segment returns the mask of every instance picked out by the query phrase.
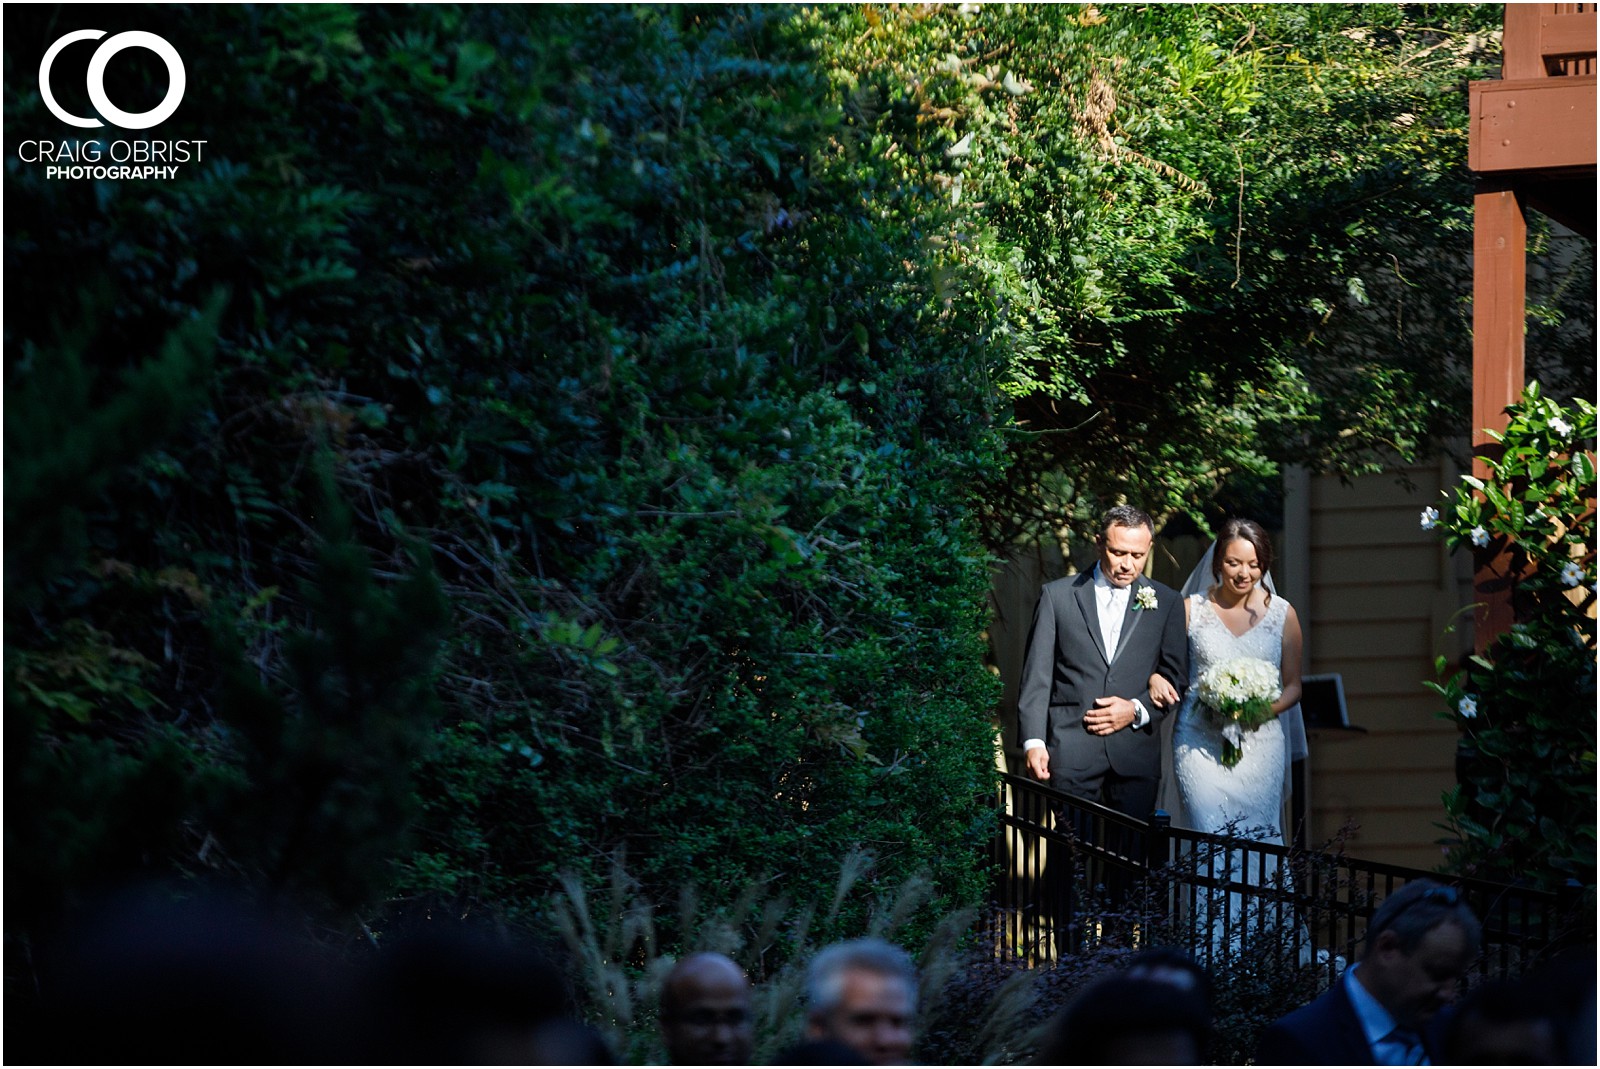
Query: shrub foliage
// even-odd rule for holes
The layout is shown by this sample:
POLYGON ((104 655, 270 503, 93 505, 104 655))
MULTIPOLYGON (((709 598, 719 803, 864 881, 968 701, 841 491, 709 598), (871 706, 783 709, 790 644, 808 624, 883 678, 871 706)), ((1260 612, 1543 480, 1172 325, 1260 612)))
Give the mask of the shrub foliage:
MULTIPOLYGON (((7 544, 7 757, 29 803, 7 809, 8 859, 40 903, 115 875, 176 869, 292 895, 341 930, 394 897, 518 915, 555 887, 557 869, 602 873, 619 850, 645 890, 669 902, 687 873, 716 890, 762 876, 809 886, 856 842, 875 850, 874 881, 930 871, 939 907, 977 894, 992 778, 991 680, 978 647, 987 569, 972 517, 974 487, 997 473, 1002 454, 973 298, 944 284, 953 268, 923 239, 937 206, 885 218, 872 199, 869 146, 784 8, 120 8, 107 26, 161 33, 189 62, 188 94, 162 137, 206 139, 205 157, 168 182, 50 181, 38 166, 8 168, 7 291, 7 544)), ((7 21, 7 69, 29 69, 60 28, 46 12, 7 21)), ((20 87, 5 104, 16 137, 57 136, 38 95, 20 87)), ((165 73, 117 64, 111 96, 132 101, 165 73)))
POLYGON ((1465 476, 1439 509, 1423 513, 1424 526, 1437 526, 1452 549, 1469 549, 1497 591, 1510 598, 1514 623, 1457 672, 1441 658, 1437 666, 1441 682, 1428 683, 1448 704, 1440 714, 1461 730, 1461 782, 1444 797, 1449 832, 1449 868, 1465 874, 1556 889, 1574 880, 1585 889, 1592 909, 1595 880, 1596 639, 1595 634, 1595 407, 1580 397, 1563 406, 1530 382, 1520 402, 1508 407, 1509 424, 1482 457, 1488 477, 1465 476))

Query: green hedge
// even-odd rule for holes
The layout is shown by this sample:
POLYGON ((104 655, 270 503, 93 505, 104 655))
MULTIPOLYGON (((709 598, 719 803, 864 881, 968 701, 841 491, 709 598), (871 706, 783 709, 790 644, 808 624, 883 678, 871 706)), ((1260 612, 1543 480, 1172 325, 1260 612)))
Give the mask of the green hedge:
MULTIPOLYGON (((185 103, 160 136, 207 139, 206 158, 168 182, 46 182, 37 167, 7 170, 7 251, 7 523, 57 533, 7 543, 7 720, 31 803, 7 808, 8 861, 66 896, 125 872, 226 876, 295 899, 340 928, 397 897, 513 916, 531 911, 562 868, 602 872, 618 850, 652 896, 668 902, 691 876, 712 894, 761 874, 803 893, 830 885, 837 857, 862 842, 879 858, 862 898, 918 869, 934 873, 942 908, 981 889, 997 685, 980 663, 987 564, 972 519, 974 489, 1002 465, 980 306, 940 286, 952 269, 922 238, 940 210, 908 193, 890 219, 877 206, 852 119, 785 8, 134 8, 118 17, 170 39, 190 67, 185 103), (168 390, 117 424, 127 384, 158 374, 194 388, 168 390), (110 796, 140 828, 131 853, 102 818, 110 796), (184 335, 197 356, 180 367, 156 361, 165 339, 184 335), (114 780, 104 791, 62 765, 71 756, 114 780), (41 416, 67 404, 93 419, 67 424, 41 416), (429 617, 442 592, 449 624, 429 617)), ((58 29, 42 12, 8 20, 7 65, 27 70, 58 29)), ((16 138, 60 134, 38 97, 20 89, 5 104, 16 138)), ((134 99, 162 74, 122 66, 114 99, 134 99)))

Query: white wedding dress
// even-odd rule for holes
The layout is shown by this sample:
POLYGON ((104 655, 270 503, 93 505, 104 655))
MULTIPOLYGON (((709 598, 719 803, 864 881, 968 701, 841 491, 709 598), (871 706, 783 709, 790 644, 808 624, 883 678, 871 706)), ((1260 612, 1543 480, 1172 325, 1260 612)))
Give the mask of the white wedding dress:
MULTIPOLYGON (((1283 633, 1290 605, 1281 597, 1272 596, 1263 619, 1242 635, 1234 635, 1215 611, 1207 595, 1201 592, 1189 598, 1189 688, 1177 715, 1173 736, 1173 765, 1187 826, 1206 833, 1230 833, 1242 839, 1282 845, 1281 818, 1286 757, 1284 724, 1277 718, 1243 735, 1241 760, 1232 768, 1222 765, 1223 736, 1199 705, 1197 681, 1204 670, 1237 657, 1253 657, 1281 668, 1283 633)), ((1197 932, 1209 932, 1213 959, 1228 952, 1236 953, 1283 912, 1257 897, 1214 891, 1201 894, 1191 908, 1197 932)), ((1200 875, 1270 887, 1278 884, 1278 858, 1236 849, 1227 856, 1195 857, 1200 875)))
POLYGON ((1222 765, 1223 738, 1219 727, 1212 724, 1199 704, 1197 680, 1207 668, 1240 657, 1257 658, 1281 669, 1283 633, 1289 607, 1285 598, 1272 597, 1262 620, 1242 635, 1235 636, 1217 614, 1206 594, 1195 594, 1189 601, 1189 686, 1174 729, 1174 769, 1189 824, 1201 832, 1223 832, 1231 822, 1236 833, 1261 841, 1283 844, 1280 828, 1286 745, 1282 722, 1277 719, 1244 734, 1241 761, 1231 769, 1222 765))

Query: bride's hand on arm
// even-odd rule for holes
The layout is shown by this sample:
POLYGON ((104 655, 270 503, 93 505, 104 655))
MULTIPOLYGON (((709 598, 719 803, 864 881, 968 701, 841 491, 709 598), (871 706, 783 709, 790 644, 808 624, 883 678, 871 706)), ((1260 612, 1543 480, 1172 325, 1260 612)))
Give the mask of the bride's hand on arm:
MULTIPOLYGON (((1176 705, 1180 699, 1174 684, 1158 672, 1152 674, 1148 683, 1148 692, 1154 705, 1164 709, 1176 705)), ((1186 597, 1182 602, 1186 635, 1189 619, 1189 601, 1186 597)))
POLYGON ((1152 673, 1148 683, 1148 690, 1152 703, 1159 708, 1166 708, 1176 704, 1179 699, 1176 689, 1165 677, 1158 673, 1152 673))
MULTIPOLYGON (((1178 688, 1160 672, 1150 672, 1150 703, 1154 703, 1158 710, 1178 705, 1178 688)), ((1189 634, 1189 600, 1184 598, 1184 634, 1189 634)))
POLYGON ((1283 692, 1271 708, 1274 714, 1280 714, 1300 701, 1302 692, 1301 667, 1303 640, 1301 628, 1295 611, 1291 605, 1287 610, 1282 642, 1280 668, 1283 692))

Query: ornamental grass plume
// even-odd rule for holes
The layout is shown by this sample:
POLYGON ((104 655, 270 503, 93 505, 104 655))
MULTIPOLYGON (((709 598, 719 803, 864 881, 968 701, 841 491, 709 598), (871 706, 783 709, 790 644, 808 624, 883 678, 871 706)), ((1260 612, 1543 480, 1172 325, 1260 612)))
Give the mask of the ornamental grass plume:
POLYGON ((662 985, 678 957, 701 949, 729 955, 751 980, 755 1041, 752 1064, 764 1064, 801 1039, 806 1010, 804 994, 807 965, 817 951, 837 940, 873 935, 902 945, 917 958, 919 1057, 929 1063, 1014 1060, 1028 1052, 1017 1047, 1026 1036, 1037 997, 1034 975, 1018 963, 995 962, 991 949, 973 937, 978 912, 967 908, 946 913, 925 937, 915 937, 916 919, 936 893, 931 880, 917 875, 872 894, 875 857, 859 846, 844 853, 835 886, 815 901, 798 902, 779 891, 776 880, 752 879, 732 907, 706 908, 692 884, 684 884, 675 909, 662 913, 643 897, 622 856, 614 856, 610 876, 595 887, 569 872, 548 904, 548 915, 564 944, 572 985, 580 994, 583 1018, 599 1030, 623 1064, 665 1064, 656 1018, 662 985))

